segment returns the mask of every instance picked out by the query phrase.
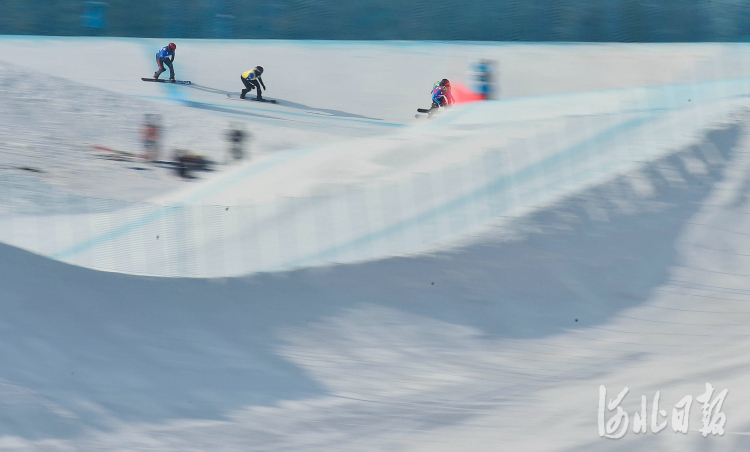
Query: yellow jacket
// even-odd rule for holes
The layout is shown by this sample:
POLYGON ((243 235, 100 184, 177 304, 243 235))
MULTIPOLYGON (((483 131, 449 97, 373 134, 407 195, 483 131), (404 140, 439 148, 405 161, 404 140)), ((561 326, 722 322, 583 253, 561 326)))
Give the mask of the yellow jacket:
POLYGON ((242 73, 242 78, 248 80, 252 80, 256 79, 260 77, 260 75, 256 69, 252 69, 242 73))

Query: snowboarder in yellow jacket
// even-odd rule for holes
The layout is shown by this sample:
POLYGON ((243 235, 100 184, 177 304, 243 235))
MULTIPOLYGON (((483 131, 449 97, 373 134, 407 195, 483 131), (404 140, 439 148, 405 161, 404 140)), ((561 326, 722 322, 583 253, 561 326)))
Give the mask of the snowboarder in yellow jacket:
POLYGON ((261 77, 264 69, 260 66, 256 66, 256 67, 243 73, 241 77, 242 82, 245 87, 241 93, 240 98, 244 99, 247 93, 252 90, 257 88, 256 100, 263 100, 261 92, 261 85, 264 90, 266 89, 261 77))

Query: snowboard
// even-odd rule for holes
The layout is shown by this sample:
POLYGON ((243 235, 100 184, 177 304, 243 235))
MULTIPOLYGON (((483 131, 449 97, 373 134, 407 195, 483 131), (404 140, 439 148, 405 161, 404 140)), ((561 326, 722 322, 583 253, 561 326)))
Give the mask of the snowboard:
POLYGON ((277 102, 276 100, 272 99, 263 98, 259 100, 254 97, 247 97, 244 99, 242 99, 238 96, 234 96, 227 94, 227 98, 234 100, 248 100, 260 102, 264 102, 276 104, 277 102))
POLYGON ((415 118, 417 118, 424 117, 419 114, 425 114, 428 118, 432 118, 433 115, 439 112, 439 110, 437 109, 430 109, 418 108, 417 111, 418 112, 415 116, 415 118))
POLYGON ((187 81, 179 80, 171 81, 167 79, 155 79, 153 77, 149 78, 142 78, 143 81, 157 82, 166 83, 170 83, 187 85, 191 84, 191 81, 187 81))

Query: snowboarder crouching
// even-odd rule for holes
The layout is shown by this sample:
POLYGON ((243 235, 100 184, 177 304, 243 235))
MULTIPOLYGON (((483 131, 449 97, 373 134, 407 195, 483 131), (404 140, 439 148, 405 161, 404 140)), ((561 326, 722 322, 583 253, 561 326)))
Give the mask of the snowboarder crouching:
POLYGON ((169 68, 170 74, 169 80, 173 82, 175 81, 175 76, 174 72, 173 63, 175 56, 176 45, 173 43, 168 44, 170 45, 164 47, 156 54, 156 58, 157 64, 159 68, 154 75, 154 79, 158 79, 161 74, 167 70, 164 67, 165 63, 168 68, 169 68))
POLYGON ((433 85, 433 89, 431 94, 432 102, 431 110, 437 109, 440 107, 446 107, 456 103, 451 93, 451 86, 448 79, 443 79, 439 82, 437 82, 433 85))
POLYGON ((266 88, 262 80, 261 76, 264 70, 261 66, 256 66, 256 67, 243 73, 241 77, 242 82, 245 87, 240 94, 240 98, 244 99, 247 93, 252 90, 257 88, 256 100, 262 100, 261 85, 265 91, 266 88))

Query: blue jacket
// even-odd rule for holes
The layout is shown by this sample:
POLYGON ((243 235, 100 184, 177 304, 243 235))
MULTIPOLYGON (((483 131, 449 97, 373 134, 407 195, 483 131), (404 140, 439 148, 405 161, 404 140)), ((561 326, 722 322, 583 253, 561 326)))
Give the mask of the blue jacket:
POLYGON ((174 57, 175 53, 175 52, 170 49, 169 46, 165 46, 157 53, 157 57, 161 59, 166 59, 172 57, 174 57))
POLYGON ((439 105, 443 106, 451 104, 455 102, 453 97, 449 90, 444 87, 440 86, 436 84, 433 88, 431 95, 432 101, 439 105))

